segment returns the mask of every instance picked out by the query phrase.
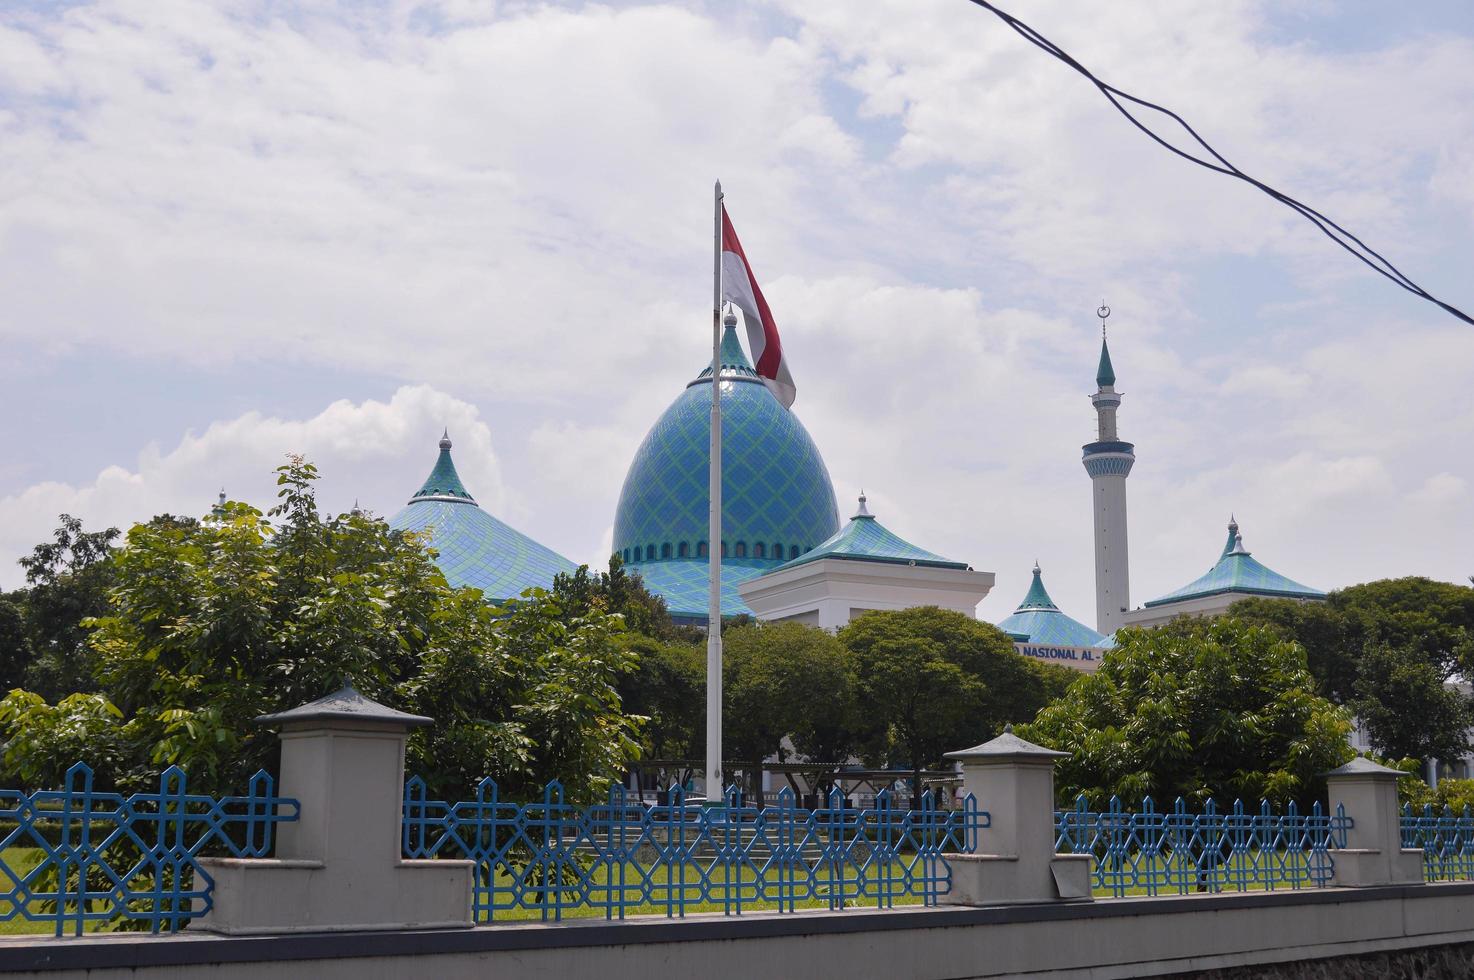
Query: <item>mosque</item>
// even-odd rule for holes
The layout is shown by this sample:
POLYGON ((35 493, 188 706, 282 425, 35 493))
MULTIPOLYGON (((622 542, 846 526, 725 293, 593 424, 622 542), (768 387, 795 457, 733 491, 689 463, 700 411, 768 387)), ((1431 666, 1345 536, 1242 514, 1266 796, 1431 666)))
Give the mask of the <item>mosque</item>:
MULTIPOLYGON (((864 611, 934 605, 972 615, 994 585, 995 575, 907 542, 882 524, 861 493, 855 511, 842 523, 832 481, 818 448, 797 415, 781 404, 755 371, 736 333, 737 316, 728 312, 720 348, 723 467, 722 479, 721 606, 723 615, 801 622, 833 630, 864 611)), ((1098 439, 1083 446, 1082 462, 1091 481, 1097 602, 1095 629, 1070 617, 1052 601, 1036 561, 1028 591, 1015 611, 996 625, 1013 637, 1019 653, 1093 671, 1121 626, 1155 626, 1182 615, 1213 615, 1249 595, 1320 601, 1325 593, 1284 577, 1252 558, 1232 518, 1225 548, 1206 574, 1136 609, 1130 607, 1126 482, 1135 461, 1134 446, 1118 436, 1116 414, 1122 400, 1103 329, 1095 392, 1090 397, 1097 414, 1098 439)), ((705 624, 709 591, 708 486, 712 381, 710 364, 685 386, 644 437, 627 472, 614 518, 613 550, 650 591, 663 597, 676 622, 705 624)), ((447 431, 429 477, 389 523, 396 529, 426 533, 450 585, 476 587, 493 600, 510 598, 531 587, 549 588, 556 574, 574 572, 575 564, 481 509, 456 472, 447 431)))

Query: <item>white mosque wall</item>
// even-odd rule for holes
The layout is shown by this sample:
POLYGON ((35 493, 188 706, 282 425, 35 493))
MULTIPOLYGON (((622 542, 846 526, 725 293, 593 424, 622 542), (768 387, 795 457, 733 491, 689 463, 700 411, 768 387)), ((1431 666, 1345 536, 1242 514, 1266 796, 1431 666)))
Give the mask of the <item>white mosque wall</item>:
POLYGON ((993 588, 995 573, 958 569, 826 558, 793 567, 780 569, 738 586, 738 593, 760 620, 787 620, 804 622, 835 631, 863 612, 877 610, 896 610, 931 605, 975 617, 977 605, 993 588))
POLYGON ((1067 667, 1086 673, 1093 673, 1098 669, 1105 652, 1104 648, 1065 646, 1024 642, 1015 642, 1015 650, 1021 655, 1052 664, 1067 667))
MULTIPOLYGON (((1229 607, 1240 600, 1265 597, 1246 592, 1232 591, 1208 596, 1198 597, 1152 607, 1140 607, 1125 614, 1123 625, 1133 627, 1150 627, 1159 626, 1184 616, 1211 617, 1227 614, 1229 607)), ((1294 601, 1313 602, 1321 600, 1300 598, 1294 601)), ((1273 598, 1294 598, 1281 596, 1273 598)))

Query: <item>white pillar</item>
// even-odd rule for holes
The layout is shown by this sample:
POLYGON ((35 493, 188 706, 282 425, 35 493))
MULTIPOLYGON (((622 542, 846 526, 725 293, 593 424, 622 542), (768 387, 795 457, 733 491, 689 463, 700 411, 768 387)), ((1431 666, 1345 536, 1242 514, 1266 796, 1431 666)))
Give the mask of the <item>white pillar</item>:
POLYGON ((1045 748, 1016 737, 1009 725, 1003 734, 989 742, 945 756, 962 762, 962 793, 975 796, 979 809, 989 814, 989 826, 979 831, 977 854, 944 854, 952 873, 952 887, 944 903, 975 906, 1090 898, 1090 855, 1055 854, 1054 764, 1069 754, 1045 748))
POLYGON ((1348 763, 1323 775, 1327 777, 1330 813, 1334 820, 1340 806, 1352 823, 1346 833, 1346 848, 1331 851, 1334 868, 1333 884, 1337 886, 1366 886, 1423 883, 1423 852, 1419 849, 1404 849, 1401 844, 1400 811, 1397 795, 1397 779, 1404 774, 1360 756, 1348 763))
POLYGON ((467 860, 404 860, 401 840, 405 743, 408 730, 432 720, 386 708, 348 688, 296 709, 258 718, 258 722, 279 727, 282 745, 279 795, 299 800, 299 820, 278 825, 274 859, 206 858, 200 862, 214 879, 213 908, 193 928, 228 934, 427 928, 470 928, 473 923, 471 886, 474 863, 467 860))
POLYGON ((1092 495, 1097 593, 1096 630, 1108 636, 1121 628, 1125 611, 1130 608, 1125 472, 1104 472, 1092 475, 1092 495))

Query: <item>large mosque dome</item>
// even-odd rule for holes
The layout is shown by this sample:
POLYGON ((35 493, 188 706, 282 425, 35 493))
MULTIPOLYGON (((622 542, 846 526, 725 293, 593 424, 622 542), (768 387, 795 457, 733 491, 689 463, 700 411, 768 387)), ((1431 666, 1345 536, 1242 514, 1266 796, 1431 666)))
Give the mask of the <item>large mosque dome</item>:
MULTIPOLYGON (((840 526, 831 478, 815 443, 797 417, 778 402, 751 366, 729 317, 721 346, 723 542, 722 609, 724 616, 751 612, 736 594, 736 586, 804 553, 834 535, 840 526)), ((708 600, 708 532, 711 387, 709 367, 693 380, 650 429, 631 463, 619 499, 613 534, 613 551, 638 572, 650 590, 664 597, 672 614, 681 620, 705 618, 708 600)))
POLYGON ((451 457, 452 444, 447 432, 439 442, 439 458, 423 486, 388 523, 392 529, 427 534, 427 544, 436 551, 435 561, 452 587, 472 587, 480 589, 489 600, 498 601, 512 598, 533 587, 550 589, 556 574, 576 571, 572 562, 512 528, 481 508, 463 485, 451 457))

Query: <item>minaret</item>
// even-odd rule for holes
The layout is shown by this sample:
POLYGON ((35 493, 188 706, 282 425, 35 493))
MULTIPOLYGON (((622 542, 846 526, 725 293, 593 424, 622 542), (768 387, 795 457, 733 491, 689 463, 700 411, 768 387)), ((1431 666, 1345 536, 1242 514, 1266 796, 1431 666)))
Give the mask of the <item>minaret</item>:
POLYGON ((1123 625, 1123 614, 1129 607, 1129 583, 1125 481, 1134 463, 1134 448, 1131 443, 1120 441, 1117 434, 1116 414, 1122 395, 1114 390, 1115 379, 1105 335, 1105 320, 1110 314, 1109 308, 1103 304, 1097 311, 1102 327, 1102 344, 1096 381, 1099 390, 1090 397, 1097 412, 1098 440, 1083 446, 1083 464, 1092 481, 1092 503, 1094 530, 1097 603, 1097 631, 1109 636, 1123 625))

